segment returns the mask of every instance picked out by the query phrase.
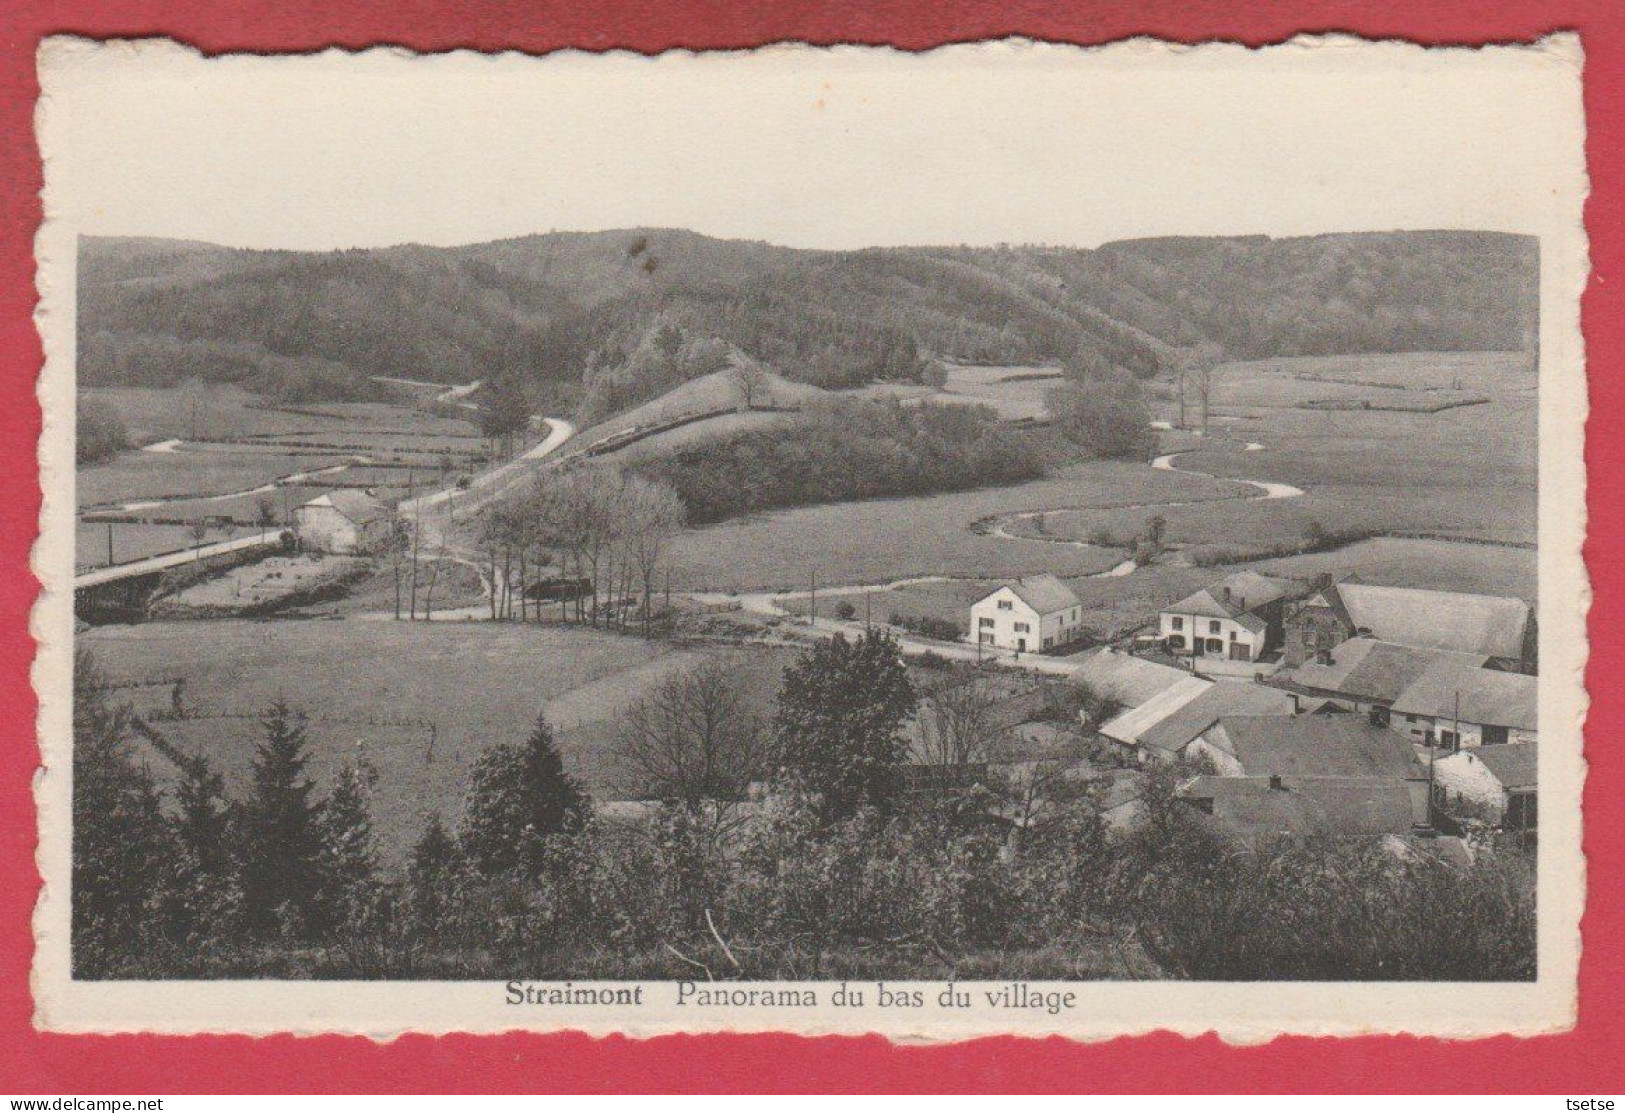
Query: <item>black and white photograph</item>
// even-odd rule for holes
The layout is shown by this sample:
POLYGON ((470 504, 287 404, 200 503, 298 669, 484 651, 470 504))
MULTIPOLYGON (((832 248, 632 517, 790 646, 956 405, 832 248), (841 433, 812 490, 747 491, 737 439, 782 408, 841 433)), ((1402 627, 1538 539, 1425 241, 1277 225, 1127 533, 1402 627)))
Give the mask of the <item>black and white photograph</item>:
POLYGON ((788 48, 732 55, 202 57, 168 43, 47 45, 41 126, 47 169, 45 530, 44 681, 47 899, 38 930, 61 957, 62 1001, 213 1001, 206 1027, 331 984, 407 987, 383 1020, 338 1006, 242 1027, 450 1030, 465 1025, 423 983, 478 988, 483 1025, 557 1026, 565 1016, 634 1031, 651 1001, 667 1025, 928 1031, 967 998, 985 1028, 1108 1024, 1107 994, 1170 993, 1163 1021, 1221 1028, 1230 1010, 1266 1032, 1345 1023, 1516 1031, 1570 1015, 1578 912, 1581 601, 1578 104, 1565 42, 1465 55, 1334 40, 1254 51, 977 46, 904 57, 885 50, 788 48))

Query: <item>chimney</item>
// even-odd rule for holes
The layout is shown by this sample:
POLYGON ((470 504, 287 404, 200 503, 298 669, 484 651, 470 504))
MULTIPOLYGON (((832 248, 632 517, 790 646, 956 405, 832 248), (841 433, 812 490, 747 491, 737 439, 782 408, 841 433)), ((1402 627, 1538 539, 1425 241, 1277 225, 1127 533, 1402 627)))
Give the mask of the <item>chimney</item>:
POLYGON ((1380 707, 1373 705, 1368 711, 1368 720, 1371 726, 1376 727, 1383 727, 1387 725, 1383 711, 1380 707))
POLYGON ((1289 693, 1292 703, 1293 715, 1297 715, 1301 714, 1302 710, 1298 694, 1294 693, 1289 693))
POLYGON ((1269 781, 1269 786, 1272 791, 1285 791, 1286 789, 1282 777, 1277 774, 1271 774, 1269 781))
POLYGON ((1222 597, 1225 602, 1229 602, 1231 595, 1231 589, 1228 585, 1224 585, 1221 589, 1222 593, 1222 597))
POLYGON ((1241 596, 1238 605, 1238 609, 1243 612, 1247 612, 1247 604, 1244 596, 1241 596))

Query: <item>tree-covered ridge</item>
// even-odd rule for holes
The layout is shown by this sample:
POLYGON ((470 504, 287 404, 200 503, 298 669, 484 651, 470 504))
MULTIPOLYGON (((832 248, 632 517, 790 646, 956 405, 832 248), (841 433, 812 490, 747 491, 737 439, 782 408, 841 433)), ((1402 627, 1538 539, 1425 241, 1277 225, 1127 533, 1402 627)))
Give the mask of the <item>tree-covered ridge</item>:
POLYGON ((80 241, 80 378, 90 384, 170 383, 191 376, 232 381, 287 398, 362 397, 372 374, 437 381, 517 381, 535 400, 563 408, 590 400, 592 377, 626 395, 627 367, 663 328, 687 344, 729 346, 798 381, 834 387, 909 374, 919 355, 978 362, 1019 363, 1067 358, 1084 348, 1123 370, 1150 375, 1171 349, 1216 342, 1230 358, 1425 350, 1521 350, 1532 346, 1539 249, 1533 238, 1486 232, 1353 233, 1301 238, 1223 237, 1124 241, 1091 250, 1032 246, 885 248, 850 251, 800 250, 671 230, 629 230, 597 233, 555 233, 457 248, 413 246, 331 252, 252 251, 170 241, 88 238, 80 241))

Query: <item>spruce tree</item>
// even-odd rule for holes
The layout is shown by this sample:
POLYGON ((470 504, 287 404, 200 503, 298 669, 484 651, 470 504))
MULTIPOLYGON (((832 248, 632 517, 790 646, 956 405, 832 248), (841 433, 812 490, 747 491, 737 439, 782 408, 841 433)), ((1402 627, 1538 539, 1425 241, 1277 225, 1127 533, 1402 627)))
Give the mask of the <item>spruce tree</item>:
POLYGON ((173 871, 174 883, 166 917, 172 934, 193 949, 205 940, 232 934, 239 928, 242 911, 242 892, 232 851, 232 817, 224 789, 224 780, 199 752, 181 762, 181 777, 176 788, 177 814, 172 824, 177 850, 173 871))
POLYGON ((376 909, 377 862, 370 810, 370 791, 376 774, 365 763, 347 763, 340 771, 332 791, 323 806, 321 815, 323 904, 326 915, 333 923, 361 926, 376 909))
POLYGON ((588 816, 590 802, 578 783, 566 773, 549 724, 540 716, 529 738, 523 744, 499 743, 483 752, 472 773, 460 835, 461 844, 475 865, 487 874, 513 869, 525 860, 527 848, 538 838, 579 829, 588 816))
POLYGON ((918 702, 894 636, 873 630, 850 642, 841 634, 819 643, 786 670, 775 721, 779 747, 788 772, 818 800, 824 819, 843 819, 865 805, 888 811, 896 801, 906 744, 901 729, 918 702))
POLYGON ((129 748, 130 713, 106 697, 106 680, 87 652, 76 654, 74 688, 73 809, 71 899, 72 966, 76 977, 94 978, 131 974, 150 953, 160 927, 159 908, 170 879, 166 872, 174 857, 174 843, 162 816, 159 793, 147 768, 135 760, 129 748))
POLYGON ((321 886, 321 837, 318 806, 312 798, 313 784, 304 776, 308 760, 305 718, 278 699, 263 716, 264 738, 257 750, 253 768, 251 796, 244 809, 244 836, 242 874, 246 909, 252 928, 267 934, 286 927, 307 932, 318 925, 318 902, 321 886))

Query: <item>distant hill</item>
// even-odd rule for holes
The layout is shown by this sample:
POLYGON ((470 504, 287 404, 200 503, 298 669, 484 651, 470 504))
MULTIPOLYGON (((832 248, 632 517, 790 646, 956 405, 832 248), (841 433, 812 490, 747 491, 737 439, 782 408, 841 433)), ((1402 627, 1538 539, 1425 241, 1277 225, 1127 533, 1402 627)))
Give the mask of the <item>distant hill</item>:
POLYGON ((1482 232, 1353 233, 1300 238, 1180 237, 1124 241, 1094 249, 926 247, 830 252, 715 239, 680 230, 638 229, 595 233, 553 233, 456 248, 414 246, 318 253, 232 249, 194 242, 90 237, 80 240, 80 380, 90 384, 173 383, 190 377, 235 381, 263 393, 303 400, 367 396, 380 389, 370 375, 457 383, 474 379, 595 420, 723 366, 732 351, 757 359, 788 379, 829 387, 917 375, 925 356, 980 363, 1036 363, 1089 351, 1143 376, 1154 373, 1172 348, 1213 341, 1231 358, 1432 350, 1523 350, 1532 344, 1538 263, 1534 238, 1482 232))

